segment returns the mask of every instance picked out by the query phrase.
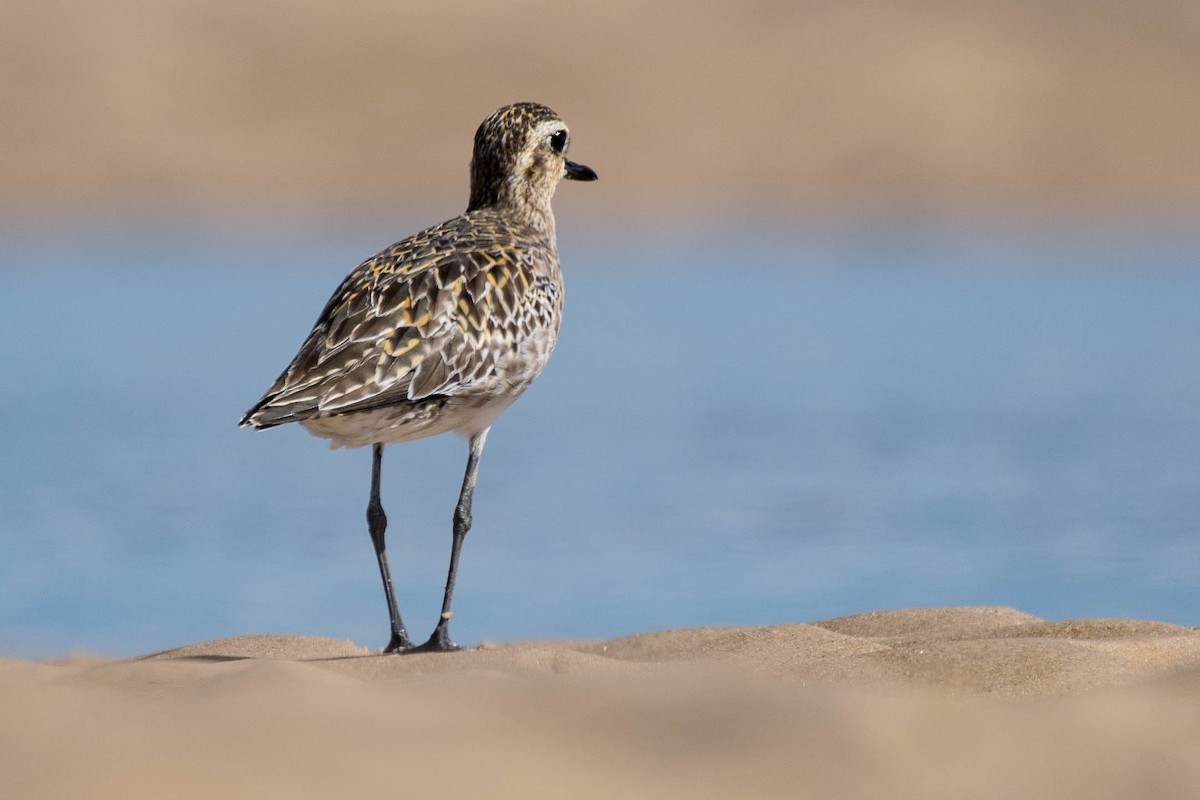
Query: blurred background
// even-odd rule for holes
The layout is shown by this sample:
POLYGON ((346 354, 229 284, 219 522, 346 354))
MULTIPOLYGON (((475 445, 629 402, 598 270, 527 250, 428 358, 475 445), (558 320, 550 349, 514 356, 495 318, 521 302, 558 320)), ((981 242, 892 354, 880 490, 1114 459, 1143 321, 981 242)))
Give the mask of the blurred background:
MULTIPOLYGON (((1001 2, 478 3, 7 0, 0 8, 0 534, 0 654, 31 657, 84 649, 120 656, 241 633, 294 632, 385 644, 387 617, 364 521, 370 452, 331 451, 297 427, 252 434, 234 425, 293 355, 328 295, 352 266, 395 240, 464 209, 472 133, 491 110, 519 99, 549 103, 573 128, 572 158, 597 169, 599 183, 562 185, 555 202, 569 301, 557 356, 537 384, 498 424, 489 440, 456 599, 458 640, 615 636, 653 628, 811 620, 883 608, 951 604, 1007 604, 1044 617, 1126 616, 1200 625, 1200 5, 1182 0, 1001 2)), ((409 630, 422 637, 435 623, 466 444, 447 438, 387 449, 383 472, 391 557, 409 630)))

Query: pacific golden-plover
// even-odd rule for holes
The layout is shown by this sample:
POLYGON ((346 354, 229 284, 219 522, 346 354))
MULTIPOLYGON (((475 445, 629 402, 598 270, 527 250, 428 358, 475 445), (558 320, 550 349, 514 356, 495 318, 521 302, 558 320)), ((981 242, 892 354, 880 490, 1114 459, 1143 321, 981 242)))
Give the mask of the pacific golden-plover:
POLYGON ((538 376, 554 349, 560 322, 563 292, 551 199, 560 179, 596 180, 594 170, 566 159, 570 133, 561 118, 544 104, 520 103, 501 108, 484 120, 474 136, 469 206, 464 214, 398 242, 356 267, 334 292, 295 358, 256 404, 241 419, 240 425, 264 428, 295 421, 336 448, 372 445, 372 468, 367 520, 385 591, 391 623, 390 653, 457 650, 447 634, 461 545, 471 524, 471 504, 480 459, 491 424, 538 376), (460 434, 470 442, 467 467, 453 518, 451 554, 440 619, 428 641, 416 647, 409 638, 396 605, 385 549, 386 517, 379 497, 383 446, 449 432, 460 434))

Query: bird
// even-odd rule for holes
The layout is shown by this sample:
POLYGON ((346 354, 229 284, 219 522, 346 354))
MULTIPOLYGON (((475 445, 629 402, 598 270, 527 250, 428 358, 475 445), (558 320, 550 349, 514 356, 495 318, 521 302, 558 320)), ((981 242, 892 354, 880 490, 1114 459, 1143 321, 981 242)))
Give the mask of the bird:
POLYGON ((366 518, 387 600, 391 632, 384 654, 460 651, 448 634, 453 595, 463 541, 472 523, 472 501, 484 444, 495 419, 527 389, 549 360, 558 336, 564 301, 551 200, 560 180, 595 181, 596 171, 566 158, 571 134, 560 116, 541 103, 523 102, 504 106, 485 118, 476 131, 470 168, 470 193, 466 212, 395 243, 355 267, 332 294, 292 362, 240 420, 240 426, 264 429, 295 421, 334 448, 372 447, 372 469, 366 518), (410 639, 397 606, 385 548, 387 518, 381 501, 380 480, 384 446, 447 433, 461 435, 468 443, 467 465, 453 516, 450 561, 439 620, 428 640, 418 645, 410 639))

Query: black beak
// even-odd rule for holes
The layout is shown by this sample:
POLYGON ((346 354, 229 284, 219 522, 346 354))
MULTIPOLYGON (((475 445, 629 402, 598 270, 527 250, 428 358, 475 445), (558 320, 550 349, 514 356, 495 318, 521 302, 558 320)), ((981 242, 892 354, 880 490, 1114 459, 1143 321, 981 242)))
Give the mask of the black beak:
POLYGON ((564 159, 565 171, 565 178, 568 179, 584 181, 596 181, 598 177, 594 170, 589 167, 564 159))

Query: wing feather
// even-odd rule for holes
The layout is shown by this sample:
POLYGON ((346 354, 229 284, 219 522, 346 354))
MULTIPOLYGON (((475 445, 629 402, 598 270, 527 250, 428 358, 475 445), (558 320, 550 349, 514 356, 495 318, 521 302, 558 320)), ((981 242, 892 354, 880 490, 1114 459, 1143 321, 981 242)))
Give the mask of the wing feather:
POLYGON ((490 249, 471 252, 431 252, 425 260, 398 265, 387 263, 388 251, 360 265, 335 292, 296 357, 254 408, 245 415, 242 423, 266 426, 337 413, 345 413, 455 394, 496 374, 499 355, 513 344, 529 321, 523 318, 536 287, 521 251, 498 244, 490 249))

